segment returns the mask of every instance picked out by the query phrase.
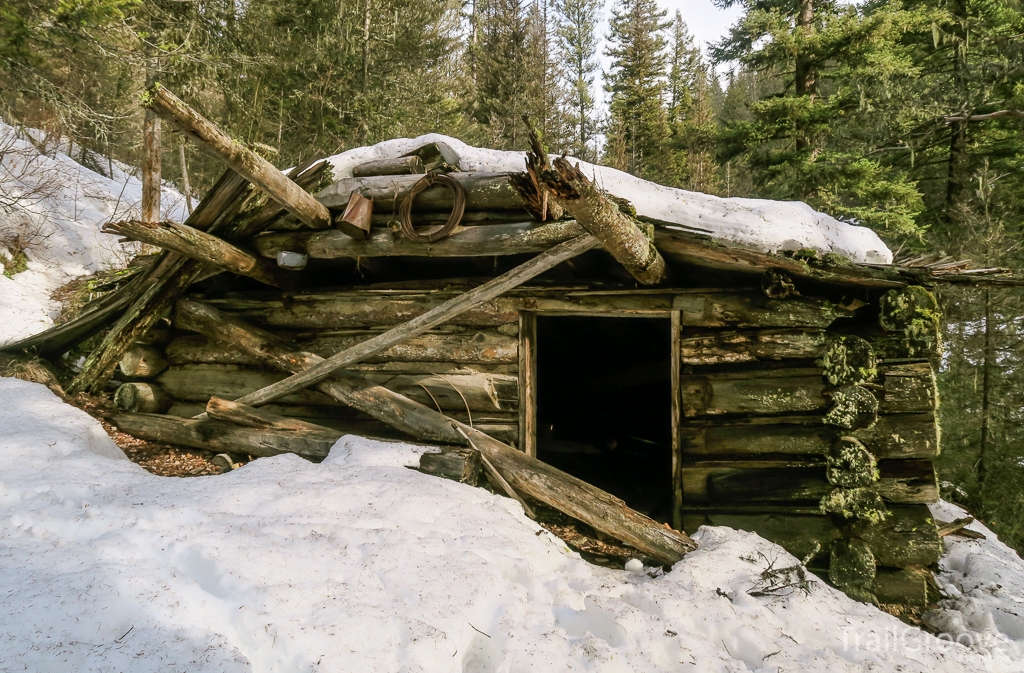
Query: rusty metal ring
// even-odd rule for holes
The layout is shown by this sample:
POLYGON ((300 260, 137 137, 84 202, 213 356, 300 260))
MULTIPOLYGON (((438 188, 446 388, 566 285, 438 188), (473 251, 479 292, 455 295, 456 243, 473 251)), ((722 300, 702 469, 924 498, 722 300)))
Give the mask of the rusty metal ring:
POLYGON ((465 210, 466 200, 465 190, 458 181, 446 174, 427 174, 414 184, 410 192, 401 203, 399 214, 399 220, 403 235, 413 241, 421 243, 432 243, 447 237, 461 221, 465 210), (445 224, 434 230, 427 233, 421 233, 415 230, 411 221, 411 214, 413 202, 418 195, 436 184, 448 186, 454 193, 454 204, 452 212, 445 224))

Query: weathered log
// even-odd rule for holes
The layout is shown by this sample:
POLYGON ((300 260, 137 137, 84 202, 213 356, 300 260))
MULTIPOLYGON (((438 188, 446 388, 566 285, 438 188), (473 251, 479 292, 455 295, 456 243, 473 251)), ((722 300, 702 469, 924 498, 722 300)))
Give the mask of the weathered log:
POLYGON ((753 532, 779 545, 798 558, 804 559, 818 548, 811 561, 827 557, 834 541, 851 535, 862 538, 871 548, 879 565, 899 568, 917 565, 926 566, 938 562, 943 550, 927 505, 892 505, 890 509, 890 517, 876 525, 857 525, 852 528, 837 524, 831 517, 818 514, 801 514, 746 512, 684 512, 684 529, 692 534, 702 525, 724 526, 753 532))
POLYGON ((418 470, 431 475, 453 480, 473 486, 477 486, 481 480, 482 466, 479 452, 470 448, 441 446, 437 450, 433 450, 423 453, 420 457, 418 470))
POLYGON ((682 363, 688 365, 705 365, 793 359, 809 359, 822 356, 829 338, 823 330, 784 329, 741 330, 718 330, 688 331, 680 337, 682 363))
POLYGON ((861 337, 849 335, 834 337, 828 344, 820 362, 826 380, 833 386, 853 385, 874 382, 877 377, 877 360, 871 345, 861 337))
POLYGON ((542 225, 532 222, 470 227, 457 227, 451 235, 439 241, 431 243, 414 242, 387 229, 373 229, 368 240, 358 240, 334 230, 266 234, 255 239, 256 248, 264 257, 275 257, 282 250, 304 253, 315 259, 408 256, 443 257, 469 257, 510 255, 542 252, 557 244, 587 233, 573 221, 569 220, 542 225))
MULTIPOLYGON (((768 300, 759 293, 698 290, 689 291, 671 290, 663 292, 605 291, 571 288, 552 289, 525 287, 479 305, 451 319, 449 324, 477 327, 490 327, 518 323, 519 311, 526 310, 558 315, 588 314, 613 317, 664 316, 674 310, 680 310, 683 327, 827 327, 838 318, 853 315, 827 302, 807 299, 796 299, 779 302, 768 300)), ((268 298, 266 294, 209 299, 209 305, 264 326, 297 329, 377 328, 401 323, 435 308, 459 294, 457 289, 396 289, 358 289, 333 292, 298 292, 285 299, 268 298)))
POLYGON ((135 220, 129 220, 106 224, 102 231, 124 236, 132 240, 141 242, 175 252, 187 258, 218 267, 239 275, 247 276, 265 284, 284 289, 296 287, 296 275, 282 272, 277 266, 236 247, 210 234, 183 224, 164 222, 147 223, 135 220))
POLYGON ((896 569, 890 568, 878 568, 876 575, 871 585, 870 589, 880 604, 894 604, 902 606, 908 606, 925 607, 934 603, 942 597, 932 574, 926 567, 896 569))
POLYGON ((401 157, 380 159, 364 162, 353 167, 352 172, 355 178, 379 176, 417 174, 422 174, 426 172, 423 161, 420 157, 416 156, 401 157))
POLYGON ((124 376, 135 378, 152 378, 167 368, 168 364, 160 350, 153 346, 137 344, 126 352, 119 363, 119 369, 124 376))
MULTIPOLYGON (((821 368, 795 368, 794 369, 756 370, 696 375, 684 375, 681 380, 684 416, 699 416, 727 414, 774 414, 823 411, 829 407, 834 392, 823 378, 821 368)), ((883 413, 930 413, 935 409, 936 399, 934 375, 928 362, 878 367, 883 386, 877 408, 883 413)), ((851 430, 859 426, 846 424, 851 430)))
POLYGON ((107 419, 121 431, 138 438, 217 452, 224 452, 264 457, 288 453, 293 453, 315 461, 321 460, 327 456, 331 448, 343 434, 335 431, 308 433, 270 428, 255 428, 239 426, 234 423, 215 420, 184 419, 165 415, 127 413, 108 414, 107 419))
POLYGON ((696 548, 696 544, 684 533, 670 529, 631 509, 621 500, 581 480, 499 442, 475 429, 459 424, 482 455, 487 457, 517 493, 533 498, 586 523, 597 530, 628 544, 660 563, 672 564, 688 552, 696 548))
MULTIPOLYGON (((397 213, 399 206, 419 179, 418 175, 345 178, 329 186, 316 195, 318 202, 331 209, 340 210, 346 207, 351 193, 356 192, 364 197, 373 199, 375 210, 379 213, 397 213)), ((467 211, 515 210, 524 211, 523 201, 512 187, 507 173, 470 172, 449 174, 465 189, 467 211)), ((450 211, 454 203, 453 191, 442 186, 433 186, 417 196, 414 205, 414 211, 450 211)), ((319 229, 328 228, 324 226, 313 226, 319 229)))
POLYGON ((937 427, 932 414, 882 415, 871 428, 852 430, 824 424, 820 416, 751 417, 730 420, 718 419, 702 421, 689 421, 680 427, 684 455, 709 459, 735 457, 800 455, 805 456, 825 455, 834 441, 843 434, 851 434, 858 439, 878 458, 929 458, 938 454, 937 427))
POLYGON ((870 590, 877 572, 877 563, 869 544, 858 538, 836 540, 831 549, 828 577, 830 582, 853 599, 874 604, 877 600, 870 590))
MULTIPOLYGON (((716 463, 687 464, 682 467, 684 500, 688 503, 815 503, 832 492, 833 487, 827 479, 824 465, 801 465, 793 461, 788 466, 778 461, 724 461, 716 463)), ((885 460, 879 462, 880 480, 868 488, 889 502, 906 504, 937 502, 938 490, 934 469, 930 460, 885 460)))
POLYGON ((335 355, 282 381, 245 396, 240 402, 252 405, 259 405, 321 381, 337 370, 376 354, 445 322, 479 304, 494 298, 565 261, 597 246, 597 240, 588 234, 558 245, 494 279, 483 284, 395 328, 335 355))
POLYGON ((117 407, 126 411, 144 413, 163 413, 171 407, 173 402, 160 386, 152 383, 132 382, 122 384, 115 392, 113 400, 117 407))
POLYGON ((325 207, 270 163, 231 138, 215 125, 157 83, 147 90, 145 103, 147 107, 222 161, 229 167, 258 187, 308 225, 318 228, 325 228, 330 225, 330 215, 325 207))
MULTIPOLYGON (((476 373, 446 375, 416 374, 398 374, 362 371, 348 371, 345 379, 352 383, 363 382, 371 386, 383 386, 429 407, 445 411, 468 411, 471 416, 475 413, 514 412, 518 406, 518 387, 516 378, 511 376, 476 373)), ((234 365, 200 365, 172 366, 156 379, 174 398, 185 401, 204 401, 211 396, 227 398, 240 398, 256 390, 286 378, 285 374, 234 365)), ((281 399, 283 403, 298 404, 329 405, 334 403, 322 393, 310 390, 300 390, 281 399)))
MULTIPOLYGON (((583 521, 601 532, 629 543, 643 553, 663 563, 673 563, 697 546, 684 534, 669 530, 625 506, 623 502, 607 493, 522 453, 480 431, 381 387, 350 387, 337 380, 320 382, 317 388, 350 405, 414 436, 440 438, 455 436, 457 441, 439 440, 445 443, 464 443, 464 432, 516 490, 583 521)), ((211 338, 222 338, 266 359, 268 364, 289 370, 310 366, 318 360, 315 355, 287 352, 287 346, 268 333, 231 318, 199 303, 183 300, 178 303, 178 319, 211 338)))
POLYGON ((883 376, 883 393, 879 408, 884 412, 892 413, 901 412, 927 412, 936 409, 938 398, 936 382, 931 365, 926 362, 885 366, 878 368, 883 376))
POLYGON ((639 227, 637 222, 621 212, 618 205, 600 193, 596 186, 576 167, 572 166, 565 157, 554 159, 552 171, 544 171, 539 178, 559 205, 572 215, 581 226, 601 241, 602 246, 639 282, 646 285, 655 285, 669 280, 669 269, 653 242, 653 228, 649 236, 639 227))
MULTIPOLYGON (((511 365, 517 362, 518 341, 516 337, 502 334, 494 330, 475 330, 455 333, 426 333, 389 349, 364 361, 368 363, 414 363, 454 363, 462 365, 507 364, 511 365)), ((166 348, 166 358, 173 364, 260 364, 259 360, 226 344, 198 335, 186 335, 174 339, 166 348)), ((366 333, 350 334, 329 334, 310 340, 303 339, 296 342, 296 350, 308 351, 326 357, 357 344, 366 338, 366 333)), ((444 373, 441 368, 435 368, 438 373, 444 373)))

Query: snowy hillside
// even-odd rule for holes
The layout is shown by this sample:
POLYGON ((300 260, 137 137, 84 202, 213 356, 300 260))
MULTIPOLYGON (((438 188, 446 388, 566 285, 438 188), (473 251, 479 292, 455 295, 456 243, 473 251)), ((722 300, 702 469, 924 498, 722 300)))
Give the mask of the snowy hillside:
POLYGON ((1023 671, 1024 621, 1020 604, 1024 563, 998 542, 955 540, 941 581, 953 597, 940 616, 964 645, 927 635, 815 581, 813 592, 761 597, 747 595, 765 565, 758 552, 786 566, 795 560, 757 536, 724 528, 703 528, 699 547, 665 575, 656 570, 616 571, 589 565, 523 514, 517 502, 408 469, 423 448, 346 436, 319 466, 292 456, 262 459, 225 475, 184 479, 155 477, 124 458, 95 420, 61 402, 41 385, 0 378, 0 565, 0 670, 123 671, 317 671, 640 672, 673 671, 906 672, 1023 671))
MULTIPOLYGON (((868 228, 841 222, 802 203, 742 198, 725 198, 658 185, 618 170, 585 162, 576 162, 603 189, 616 196, 630 200, 639 215, 678 225, 688 230, 706 233, 720 241, 736 243, 773 253, 811 248, 823 253, 837 253, 855 262, 892 263, 892 253, 875 232, 868 228)), ((525 169, 525 153, 472 147, 454 138, 438 134, 428 134, 414 139, 404 138, 385 141, 372 146, 355 148, 330 158, 336 178, 351 177, 353 167, 367 161, 401 156, 431 142, 444 142, 460 156, 462 170, 491 172, 521 171, 525 169)))
MULTIPOLYGON (((141 181, 125 172, 127 167, 99 158, 102 169, 111 173, 109 177, 81 165, 64 153, 71 150, 66 140, 43 153, 24 134, 32 133, 37 143, 44 144, 42 135, 32 130, 22 132, 0 122, 0 255, 10 260, 19 238, 29 259, 28 269, 10 277, 0 276, 0 345, 29 336, 50 327, 60 308, 50 297, 52 292, 73 278, 127 262, 128 256, 116 237, 99 232, 105 222, 138 215, 141 198, 141 181)), ((165 186, 162 197, 163 217, 181 222, 187 216, 183 196, 165 186)))

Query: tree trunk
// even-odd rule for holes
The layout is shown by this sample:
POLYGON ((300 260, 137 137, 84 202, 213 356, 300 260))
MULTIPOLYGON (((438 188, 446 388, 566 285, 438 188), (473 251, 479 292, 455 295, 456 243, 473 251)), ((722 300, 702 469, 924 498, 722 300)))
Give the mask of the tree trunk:
POLYGON ((231 138, 215 125, 157 83, 147 90, 147 107, 158 115, 169 121, 175 127, 281 204, 302 221, 315 228, 328 228, 332 219, 326 208, 289 178, 267 161, 231 138))
POLYGON ((161 218, 161 171, 160 148, 160 119, 150 110, 146 110, 144 117, 143 132, 142 200, 141 209, 141 217, 144 222, 158 222, 161 218))
POLYGON ((991 294, 991 290, 984 289, 984 314, 985 318, 983 349, 982 376, 982 389, 979 454, 977 464, 977 476, 979 488, 979 495, 983 509, 988 473, 988 458, 990 439, 991 396, 992 381, 991 374, 992 370, 995 366, 995 356, 992 325, 993 317, 991 294))
MULTIPOLYGON (((815 57, 813 53, 798 52, 796 56, 795 71, 795 93, 799 96, 807 96, 813 101, 816 96, 816 82, 815 57)), ((798 29, 807 39, 815 31, 814 16, 815 9, 814 0, 799 0, 798 29)), ((811 142, 805 129, 796 128, 796 150, 801 151, 806 150, 811 142)))
POLYGON ((185 148, 184 143, 179 143, 179 157, 182 180, 182 191, 186 201, 187 212, 190 214, 193 212, 192 199, 187 165, 185 148))

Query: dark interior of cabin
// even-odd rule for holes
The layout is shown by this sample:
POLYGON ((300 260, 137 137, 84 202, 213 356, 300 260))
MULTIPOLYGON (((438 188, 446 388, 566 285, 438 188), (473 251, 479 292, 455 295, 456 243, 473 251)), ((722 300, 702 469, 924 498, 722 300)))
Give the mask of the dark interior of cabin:
POLYGON ((537 457, 623 499, 628 505, 662 522, 671 520, 671 336, 669 319, 588 317, 537 317, 537 457))

